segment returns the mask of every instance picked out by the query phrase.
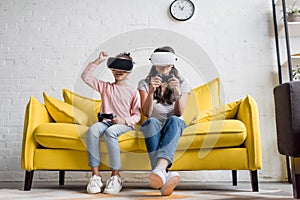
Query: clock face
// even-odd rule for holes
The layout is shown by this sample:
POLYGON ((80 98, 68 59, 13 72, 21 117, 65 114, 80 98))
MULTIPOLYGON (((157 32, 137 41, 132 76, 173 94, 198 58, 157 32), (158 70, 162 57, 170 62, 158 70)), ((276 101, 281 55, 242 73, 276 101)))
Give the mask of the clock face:
POLYGON ((193 16, 195 8, 194 3, 189 0, 174 0, 170 6, 170 13, 173 18, 180 21, 184 21, 189 19, 193 16))

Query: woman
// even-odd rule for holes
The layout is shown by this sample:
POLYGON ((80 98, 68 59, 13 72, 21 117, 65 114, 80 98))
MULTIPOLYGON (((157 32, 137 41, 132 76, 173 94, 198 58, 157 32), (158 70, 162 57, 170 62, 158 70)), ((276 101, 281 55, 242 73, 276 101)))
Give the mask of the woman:
POLYGON ((139 82, 138 88, 140 93, 142 112, 148 118, 142 125, 141 131, 142 131, 144 135, 148 153, 151 163, 152 171, 149 178, 150 187, 161 190, 161 195, 171 195, 174 189, 179 182, 179 174, 175 172, 168 172, 168 168, 171 167, 179 138, 186 125, 181 116, 182 116, 190 88, 188 81, 181 76, 179 74, 174 65, 176 58, 174 50, 170 47, 166 46, 165 47, 157 48, 151 56, 151 61, 153 65, 147 77, 139 82))

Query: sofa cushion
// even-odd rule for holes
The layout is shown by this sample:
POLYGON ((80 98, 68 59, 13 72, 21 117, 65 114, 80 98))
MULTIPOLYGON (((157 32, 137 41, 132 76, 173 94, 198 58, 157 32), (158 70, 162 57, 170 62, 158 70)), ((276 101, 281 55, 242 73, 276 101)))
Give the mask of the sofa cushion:
MULTIPOLYGON (((46 123, 37 127, 34 132, 34 137, 36 142, 42 146, 47 148, 60 149, 71 149, 75 150, 86 151, 86 134, 88 130, 88 126, 66 123, 46 123)), ((118 139, 121 151, 140 151, 138 144, 137 131, 133 130, 128 132, 118 137, 118 139)), ((103 136, 100 140, 100 148, 101 152, 107 153, 106 145, 105 144, 103 136)))
POLYGON ((216 106, 220 105, 220 80, 219 78, 215 78, 207 83, 198 87, 194 88, 188 96, 186 105, 184 110, 183 117, 187 125, 190 125, 190 122, 200 113, 198 112, 204 111, 210 109, 214 106, 216 106))
MULTIPOLYGON (((236 120, 220 120, 205 122, 193 125, 188 127, 184 129, 183 133, 178 142, 177 150, 184 151, 194 149, 212 148, 233 147, 238 147, 243 144, 247 136, 246 128, 243 122, 236 120)), ((146 151, 146 147, 144 139, 143 133, 138 131, 136 135, 140 151, 146 151)))
MULTIPOLYGON (((246 129, 243 123, 238 120, 218 120, 211 122, 205 122, 188 127, 184 131, 182 136, 180 137, 177 149, 178 150, 184 151, 188 149, 194 149, 230 147, 242 145, 246 138, 246 129)), ((71 149, 75 150, 86 151, 85 139, 88 128, 87 126, 78 125, 67 123, 46 123, 37 127, 34 132, 34 137, 36 142, 45 148, 62 149, 71 149)), ((143 133, 138 130, 132 130, 118 137, 118 139, 121 151, 126 152, 132 152, 145 153, 147 152, 143 133)), ((102 153, 107 153, 106 145, 103 138, 101 138, 100 149, 102 153)))
POLYGON ((37 127, 34 132, 34 137, 36 142, 42 146, 47 148, 64 149, 71 149, 84 151, 86 150, 85 146, 85 142, 80 138, 83 138, 86 133, 89 127, 80 125, 68 123, 46 123, 37 127))
POLYGON ((97 114, 100 110, 101 104, 101 100, 98 100, 85 97, 75 93, 67 89, 63 89, 62 92, 65 103, 66 102, 76 107, 85 112, 88 116, 89 120, 88 124, 91 125, 96 122, 98 121, 97 116, 97 114))
POLYGON ((200 123, 188 127, 184 130, 179 142, 177 149, 183 150, 190 149, 210 148, 233 147, 240 146, 245 140, 247 136, 247 132, 244 123, 238 120, 230 119, 232 120, 218 120, 200 123))
POLYGON ((49 96, 44 92, 43 94, 44 98, 44 101, 48 111, 54 120, 59 123, 72 123, 84 125, 88 125, 88 121, 89 119, 87 114, 76 107, 64 102, 60 100, 49 96))
POLYGON ((214 108, 200 112, 196 117, 196 118, 192 120, 190 124, 192 125, 198 123, 215 120, 234 119, 237 112, 239 108, 239 106, 242 101, 243 100, 238 100, 240 101, 236 101, 222 105, 214 107, 214 108))
POLYGON ((220 80, 219 78, 215 78, 206 84, 203 85, 195 88, 191 92, 195 94, 196 101, 197 99, 197 104, 198 112, 206 110, 218 105, 220 105, 220 80))

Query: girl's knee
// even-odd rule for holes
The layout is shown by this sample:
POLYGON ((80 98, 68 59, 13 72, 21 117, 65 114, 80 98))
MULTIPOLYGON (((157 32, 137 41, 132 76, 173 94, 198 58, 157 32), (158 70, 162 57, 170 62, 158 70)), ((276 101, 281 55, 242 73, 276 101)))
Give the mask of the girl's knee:
POLYGON ((104 133, 104 137, 107 138, 118 138, 118 132, 117 134, 114 130, 113 132, 113 129, 108 128, 104 133))

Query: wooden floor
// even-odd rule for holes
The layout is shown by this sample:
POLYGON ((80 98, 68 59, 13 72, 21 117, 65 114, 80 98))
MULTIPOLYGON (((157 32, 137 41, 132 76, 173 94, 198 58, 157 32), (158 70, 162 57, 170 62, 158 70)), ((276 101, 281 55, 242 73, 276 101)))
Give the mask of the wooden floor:
POLYGON ((31 191, 23 191, 24 182, 0 182, 0 199, 58 199, 62 200, 95 199, 121 199, 133 199, 137 200, 152 199, 201 199, 205 200, 216 199, 222 199, 226 200, 233 199, 245 200, 260 199, 293 199, 292 189, 292 185, 288 183, 269 182, 259 183, 259 192, 252 192, 249 182, 238 182, 238 186, 232 186, 230 182, 202 182, 198 183, 192 182, 184 182, 179 184, 171 197, 162 197, 159 190, 153 190, 148 187, 147 183, 129 183, 125 182, 122 191, 116 195, 109 195, 101 193, 99 194, 86 194, 86 182, 65 182, 65 185, 59 186, 57 182, 43 182, 35 181, 33 183, 31 191))

